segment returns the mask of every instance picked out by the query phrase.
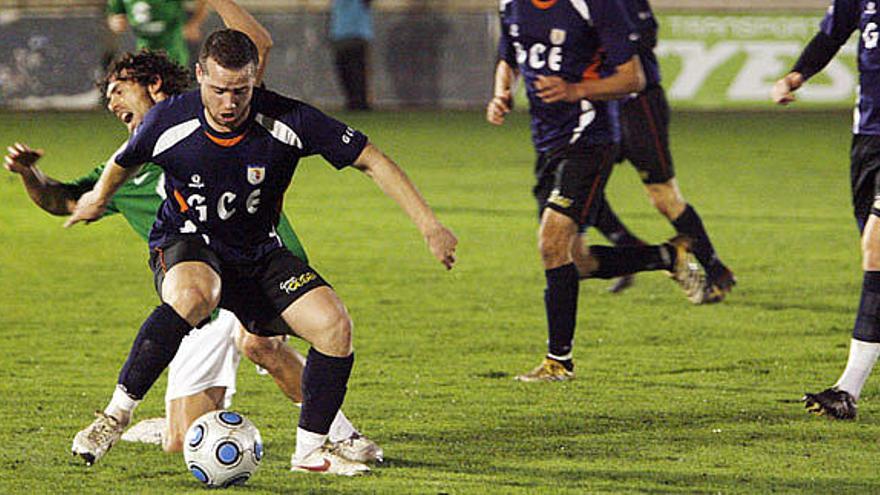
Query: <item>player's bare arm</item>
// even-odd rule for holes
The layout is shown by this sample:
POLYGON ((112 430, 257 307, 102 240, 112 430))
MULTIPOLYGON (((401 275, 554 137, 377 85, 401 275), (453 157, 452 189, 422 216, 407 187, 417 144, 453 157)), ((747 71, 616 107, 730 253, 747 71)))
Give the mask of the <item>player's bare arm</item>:
POLYGON ((397 202, 415 224, 424 237, 431 252, 447 269, 451 269, 455 262, 455 250, 458 241, 454 234, 439 221, 421 194, 399 166, 372 144, 367 144, 356 160, 353 166, 366 174, 378 185, 383 192, 397 202))
POLYGON ((257 48, 259 59, 256 75, 256 85, 261 84, 269 53, 273 45, 273 41, 269 32, 248 12, 242 8, 234 0, 206 0, 216 11, 223 21, 226 27, 243 32, 253 41, 257 48))
POLYGON ((63 227, 69 227, 82 221, 89 222, 99 219, 106 210, 110 200, 119 188, 139 171, 141 167, 137 166, 128 168, 123 168, 111 160, 105 168, 100 178, 93 189, 82 196, 77 202, 72 214, 65 223, 63 227))
POLYGON ((43 150, 35 150, 22 143, 16 143, 7 148, 7 153, 4 159, 4 168, 10 172, 19 174, 30 198, 39 207, 51 214, 62 216, 71 214, 76 204, 76 199, 72 192, 63 186, 59 181, 47 176, 36 166, 36 162, 43 156, 43 150))
POLYGON ((487 105, 486 114, 487 121, 495 125, 503 125, 506 114, 512 109, 512 88, 517 76, 517 71, 504 60, 500 60, 496 67, 494 82, 494 92, 493 97, 487 105))
POLYGON ((802 86, 805 80, 802 74, 798 72, 791 72, 777 81, 772 88, 771 95, 774 102, 781 105, 787 105, 797 100, 794 92, 802 86))
POLYGON ((620 98, 628 94, 642 91, 647 83, 640 59, 637 55, 617 67, 613 75, 599 79, 587 79, 573 84, 557 76, 538 76, 534 86, 538 91, 537 95, 546 103, 552 103, 561 101, 574 102, 582 99, 599 100, 611 100, 620 98))
POLYGON ((201 26, 206 18, 208 13, 206 0, 198 0, 195 5, 192 15, 183 28, 183 33, 186 40, 192 42, 198 42, 201 37, 201 26))

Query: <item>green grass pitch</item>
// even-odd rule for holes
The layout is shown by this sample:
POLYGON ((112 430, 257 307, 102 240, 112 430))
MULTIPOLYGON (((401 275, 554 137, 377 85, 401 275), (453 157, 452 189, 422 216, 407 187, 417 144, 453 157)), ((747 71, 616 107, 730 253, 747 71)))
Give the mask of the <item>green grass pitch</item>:
MULTIPOLYGON (((578 380, 561 384, 519 384, 511 377, 536 365, 544 350, 543 277, 536 248, 534 204, 531 195, 533 156, 525 114, 515 114, 504 128, 489 127, 478 113, 404 112, 342 115, 403 166, 444 221, 460 237, 459 265, 448 274, 430 255, 407 217, 366 178, 354 170, 337 172, 318 158, 302 162, 284 204, 316 267, 336 288, 354 317, 357 360, 344 409, 362 431, 382 443, 388 460, 370 476, 351 480, 288 473, 298 411, 248 363, 241 365, 235 408, 249 416, 262 431, 268 457, 242 493, 779 493, 875 493, 879 491, 880 381, 872 380, 864 391, 858 422, 842 423, 808 416, 797 401, 805 390, 816 391, 832 384, 844 366, 861 281, 858 239, 850 207, 848 179, 849 117, 848 113, 673 113, 673 146, 680 183, 687 199, 698 208, 721 255, 736 272, 740 285, 723 305, 692 307, 663 274, 639 274, 636 286, 620 296, 607 294, 605 280, 582 283, 575 355, 578 380)), ((0 493, 201 493, 179 456, 162 454, 156 447, 121 443, 99 464, 88 469, 68 455, 71 438, 106 402, 136 330, 155 302, 145 248, 120 217, 67 230, 29 202, 17 177, 1 171, 0 190, 0 493)), ((47 150, 41 168, 54 177, 73 178, 109 155, 124 138, 122 126, 104 114, 0 114, 0 145, 20 140, 47 150)), ((673 235, 671 227, 651 208, 630 165, 616 167, 608 191, 619 213, 643 238, 658 241, 673 235)), ((139 419, 161 414, 164 377, 138 411, 139 419)))

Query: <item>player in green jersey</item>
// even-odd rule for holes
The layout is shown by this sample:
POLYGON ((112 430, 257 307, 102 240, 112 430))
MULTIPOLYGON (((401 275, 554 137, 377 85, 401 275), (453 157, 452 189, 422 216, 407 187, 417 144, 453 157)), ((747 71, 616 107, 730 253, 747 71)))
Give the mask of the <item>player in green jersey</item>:
POLYGON ((112 32, 122 34, 129 26, 136 38, 138 49, 164 50, 172 60, 184 66, 189 65, 189 53, 186 41, 197 41, 200 37, 200 26, 207 14, 207 6, 205 0, 198 0, 193 14, 188 20, 183 0, 108 0, 107 9, 107 22, 112 32))
MULTIPOLYGON (((234 318, 220 316, 217 321, 191 332, 169 369, 169 383, 166 399, 168 421, 145 420, 134 427, 148 425, 134 438, 144 441, 155 437, 156 424, 166 431, 161 440, 166 451, 180 451, 185 431, 193 420, 205 412, 224 407, 234 384, 234 373, 238 354, 229 352, 233 340, 251 360, 267 369, 284 393, 294 402, 301 402, 301 375, 305 359, 277 338, 264 338, 244 332, 234 318), (230 319, 234 324, 234 332, 218 328, 206 331, 212 324, 216 327, 230 319), (235 334, 232 339, 224 339, 224 334, 235 334), (205 383, 217 384, 205 389, 205 383), (201 387, 187 385, 197 382, 201 387)), ((107 76, 106 92, 109 102, 108 107, 132 132, 152 105, 168 96, 182 92, 190 84, 187 72, 161 54, 142 52, 135 55, 127 55, 118 60, 107 76)), ((34 165, 43 153, 16 142, 9 150, 4 162, 7 170, 19 174, 31 199, 44 210, 57 215, 68 215, 82 193, 91 189, 101 173, 103 165, 81 178, 65 183, 46 176, 34 165)), ((113 197, 107 214, 121 213, 141 238, 147 238, 163 195, 163 171, 157 166, 148 164, 113 197)), ((331 441, 335 452, 346 458, 361 462, 382 459, 382 450, 375 443, 362 436, 340 412, 331 428, 331 441)), ((228 26, 248 33, 260 49, 261 74, 271 43, 270 35, 254 19, 231 0, 209 0, 228 26)), ((305 253, 290 225, 282 214, 277 231, 285 246, 295 255, 305 260, 305 253)), ((110 417, 110 408, 101 416, 110 417)), ((114 393, 114 399, 123 394, 114 393)))

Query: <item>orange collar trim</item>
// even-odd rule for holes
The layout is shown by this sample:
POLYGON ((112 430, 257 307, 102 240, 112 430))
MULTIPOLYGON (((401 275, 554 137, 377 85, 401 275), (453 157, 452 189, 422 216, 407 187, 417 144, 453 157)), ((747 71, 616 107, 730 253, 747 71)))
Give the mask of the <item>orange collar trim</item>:
POLYGON ((537 8, 542 10, 546 10, 554 6, 557 2, 557 0, 531 0, 531 3, 537 8))
POLYGON ((210 132, 205 131, 205 135, 213 142, 218 145, 224 147, 230 147, 234 146, 243 140, 247 133, 245 132, 238 136, 231 138, 225 139, 216 137, 209 133, 210 132))

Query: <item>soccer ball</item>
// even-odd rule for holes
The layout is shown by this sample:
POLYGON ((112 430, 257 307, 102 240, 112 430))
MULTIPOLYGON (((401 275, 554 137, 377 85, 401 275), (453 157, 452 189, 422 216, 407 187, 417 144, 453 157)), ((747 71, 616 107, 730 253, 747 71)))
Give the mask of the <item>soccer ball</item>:
POLYGON ((223 410, 208 412, 195 420, 187 431, 184 447, 184 458, 188 469, 197 479, 209 487, 227 487, 245 483, 256 471, 263 457, 263 443, 259 432, 252 422, 239 413, 223 410))

